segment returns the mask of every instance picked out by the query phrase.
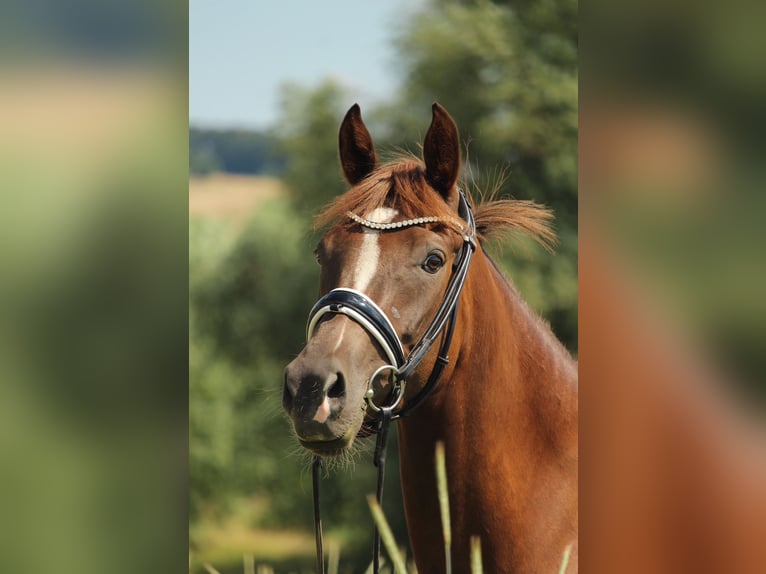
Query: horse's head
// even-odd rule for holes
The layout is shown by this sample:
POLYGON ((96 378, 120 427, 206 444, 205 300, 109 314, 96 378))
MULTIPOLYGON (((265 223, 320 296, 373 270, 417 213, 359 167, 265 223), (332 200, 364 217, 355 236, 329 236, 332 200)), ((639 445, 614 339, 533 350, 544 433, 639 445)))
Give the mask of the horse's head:
MULTIPOLYGON (((446 292, 454 262, 465 242, 461 233, 465 223, 458 214, 460 198, 456 183, 460 168, 460 147, 456 125, 444 108, 434 103, 433 118, 423 144, 423 163, 411 157, 380 166, 372 140, 356 105, 349 110, 341 126, 339 136, 340 157, 343 172, 352 189, 335 201, 320 217, 320 222, 333 223, 317 247, 317 258, 321 266, 320 295, 335 294, 335 299, 325 299, 326 306, 313 312, 307 345, 285 371, 283 403, 302 445, 320 455, 339 455, 352 444, 370 411, 364 397, 379 405, 391 403, 392 371, 381 367, 401 360, 428 328, 446 292), (347 297, 354 297, 359 293, 364 306, 395 332, 393 341, 364 326, 365 320, 375 322, 375 318, 337 311, 347 297)), ((424 384, 417 372, 410 387, 424 384)))

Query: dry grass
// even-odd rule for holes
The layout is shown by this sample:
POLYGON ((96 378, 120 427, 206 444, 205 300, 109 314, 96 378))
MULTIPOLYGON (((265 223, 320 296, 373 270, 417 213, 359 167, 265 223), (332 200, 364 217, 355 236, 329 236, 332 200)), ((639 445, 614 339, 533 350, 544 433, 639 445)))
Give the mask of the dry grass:
POLYGON ((251 217, 258 204, 264 200, 279 196, 282 192, 283 188, 279 179, 269 177, 215 173, 207 176, 191 177, 189 183, 189 217, 222 219, 228 223, 241 224, 251 217))
MULTIPOLYGON (((146 130, 155 126, 159 117, 176 117, 168 114, 172 106, 177 107, 177 87, 163 77, 162 71, 124 66, 91 66, 78 62, 62 60, 54 62, 13 68, 4 68, 3 86, 0 92, 0 144, 12 146, 13 150, 32 153, 36 157, 49 154, 54 158, 63 158, 68 161, 96 163, 120 151, 133 142, 133 138, 146 138, 146 130)), ((172 129, 172 124, 159 124, 159 129, 172 129)))
POLYGON ((217 565, 229 564, 245 555, 252 555, 257 562, 277 562, 287 557, 302 556, 314 556, 314 538, 312 533, 293 530, 281 530, 263 529, 252 526, 268 509, 268 503, 258 498, 242 498, 234 505, 235 511, 223 520, 208 519, 201 521, 201 525, 193 532, 197 548, 193 554, 193 562, 217 565))
MULTIPOLYGON (((258 560, 266 563, 258 566, 257 574, 274 574, 274 570, 267 563, 293 556, 313 556, 315 549, 313 535, 304 532, 263 530, 247 526, 268 510, 268 502, 258 497, 239 499, 235 506, 238 510, 222 522, 211 520, 202 521, 207 525, 196 533, 199 547, 190 563, 190 572, 195 571, 194 562, 198 563, 210 574, 219 574, 212 564, 232 563, 232 556, 242 557, 244 574, 251 574, 258 560)), ((379 530, 383 544, 392 563, 381 571, 399 574, 416 574, 414 563, 408 568, 405 563, 406 551, 398 546, 385 516, 374 495, 370 494, 367 499, 374 522, 379 530)), ((439 498, 448 504, 447 483, 444 444, 440 441, 436 446, 435 463, 439 498)), ((479 536, 470 536, 471 574, 483 574, 481 543, 479 536)), ((442 511, 446 555, 446 574, 452 572, 450 559, 451 531, 447 512, 442 511)), ((340 549, 337 540, 329 540, 329 574, 337 574, 340 549)), ((571 543, 564 550, 558 572, 564 574, 568 569, 572 547, 571 543)), ((381 565, 386 563, 386 556, 381 552, 381 565)), ((373 571, 371 562, 367 572, 373 571)))

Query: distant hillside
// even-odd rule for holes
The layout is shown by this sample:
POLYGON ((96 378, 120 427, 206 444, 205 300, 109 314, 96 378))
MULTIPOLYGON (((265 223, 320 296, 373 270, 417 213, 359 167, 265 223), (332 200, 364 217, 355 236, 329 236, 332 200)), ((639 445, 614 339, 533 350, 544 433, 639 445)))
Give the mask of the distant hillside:
POLYGON ((214 172, 223 172, 243 174, 281 176, 285 168, 285 156, 281 153, 279 139, 270 133, 244 130, 212 130, 191 127, 189 135, 189 165, 191 175, 202 175, 214 172))

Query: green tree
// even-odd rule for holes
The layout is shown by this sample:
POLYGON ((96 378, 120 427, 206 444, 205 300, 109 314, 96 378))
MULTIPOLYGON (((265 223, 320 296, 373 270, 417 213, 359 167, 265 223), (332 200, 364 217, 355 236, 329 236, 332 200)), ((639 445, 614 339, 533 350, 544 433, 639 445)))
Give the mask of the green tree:
POLYGON ((280 175, 284 169, 285 159, 279 149, 279 140, 274 134, 267 132, 240 130, 215 130, 191 128, 189 136, 189 151, 190 173, 204 175, 213 171, 223 171, 233 173, 280 175))
POLYGON ((326 81, 313 90, 293 85, 284 86, 282 97, 282 113, 279 125, 284 153, 289 158, 284 179, 294 205, 307 220, 321 207, 346 190, 338 160, 338 131, 341 119, 352 103, 343 88, 333 81, 326 81))
POLYGON ((577 335, 576 292, 577 222, 577 4, 575 0, 508 2, 473 1, 461 2, 446 0, 434 2, 413 17, 397 39, 405 84, 398 101, 380 111, 390 128, 388 139, 395 145, 406 145, 405 134, 424 133, 426 125, 422 117, 434 99, 445 105, 458 124, 463 141, 469 142, 469 162, 464 171, 480 189, 493 189, 499 170, 507 173, 507 183, 501 194, 538 201, 554 209, 560 243, 555 257, 537 253, 532 260, 510 251, 499 254, 500 262, 530 303, 550 320, 556 332, 572 350, 576 349, 577 335))

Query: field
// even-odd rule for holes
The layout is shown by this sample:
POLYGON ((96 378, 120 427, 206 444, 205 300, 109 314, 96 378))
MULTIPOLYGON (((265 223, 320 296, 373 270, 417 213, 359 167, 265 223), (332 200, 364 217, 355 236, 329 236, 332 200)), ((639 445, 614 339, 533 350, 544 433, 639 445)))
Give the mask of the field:
POLYGON ((279 196, 282 191, 282 185, 279 179, 270 177, 219 173, 215 173, 205 176, 191 176, 189 182, 189 218, 208 218, 221 220, 239 226, 245 223, 252 215, 256 207, 264 200, 279 196))
POLYGON ((254 526, 268 509, 268 502, 255 496, 250 498, 239 498, 231 502, 231 513, 224 517, 216 517, 214 513, 204 516, 195 527, 192 535, 197 545, 191 556, 191 572, 205 572, 203 564, 210 564, 221 572, 243 572, 242 560, 251 555, 257 566, 278 565, 280 569, 291 566, 302 571, 314 562, 314 541, 313 534, 305 531, 264 529, 254 526))

